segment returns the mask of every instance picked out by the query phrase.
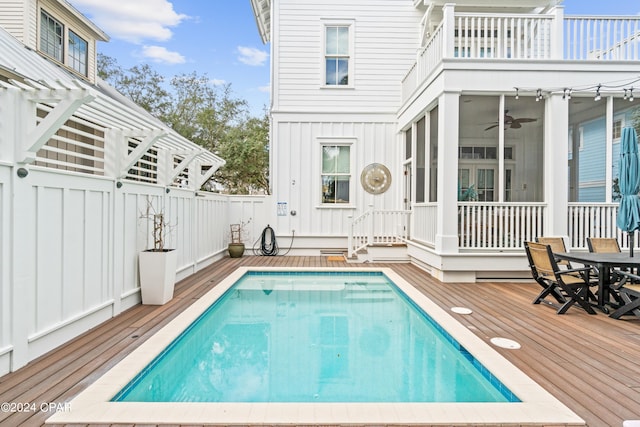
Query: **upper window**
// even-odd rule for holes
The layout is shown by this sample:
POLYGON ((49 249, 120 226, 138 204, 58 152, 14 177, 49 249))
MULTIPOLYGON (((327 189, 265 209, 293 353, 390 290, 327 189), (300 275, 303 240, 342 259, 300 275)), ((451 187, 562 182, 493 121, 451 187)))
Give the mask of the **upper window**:
POLYGON ((350 168, 350 146, 340 145, 322 145, 322 203, 349 203, 350 197, 350 183, 351 179, 350 168))
POLYGON ((350 26, 342 25, 325 26, 325 85, 330 86, 350 86, 350 26))
POLYGON ((64 28, 62 24, 45 12, 41 10, 40 50, 59 62, 63 62, 63 48, 64 28))
POLYGON ((88 43, 71 30, 69 32, 68 65, 77 72, 83 75, 87 75, 88 43))

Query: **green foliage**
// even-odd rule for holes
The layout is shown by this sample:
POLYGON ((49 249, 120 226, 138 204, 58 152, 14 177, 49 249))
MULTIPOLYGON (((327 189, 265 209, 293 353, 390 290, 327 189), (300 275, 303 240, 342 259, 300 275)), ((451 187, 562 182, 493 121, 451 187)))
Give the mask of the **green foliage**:
POLYGON ((478 194, 475 188, 476 187, 473 183, 470 187, 465 190, 459 189, 458 194, 458 201, 477 201, 478 197, 478 194))
POLYGON ((226 165, 215 173, 216 181, 220 183, 232 194, 245 194, 268 193, 269 189, 268 171, 269 161, 268 141, 269 137, 269 120, 266 113, 260 118, 251 117, 240 125, 229 130, 219 146, 219 155, 227 161, 226 165))
POLYGON ((108 82, 120 92, 186 138, 218 155, 227 161, 227 165, 213 176, 213 180, 223 187, 225 192, 236 194, 248 194, 265 193, 269 192, 268 171, 268 145, 269 123, 266 113, 261 118, 249 117, 246 100, 235 98, 232 93, 230 84, 219 86, 214 85, 206 75, 199 75, 195 72, 175 76, 168 81, 147 64, 138 65, 126 70, 119 66, 114 58, 98 54, 98 76, 108 82))

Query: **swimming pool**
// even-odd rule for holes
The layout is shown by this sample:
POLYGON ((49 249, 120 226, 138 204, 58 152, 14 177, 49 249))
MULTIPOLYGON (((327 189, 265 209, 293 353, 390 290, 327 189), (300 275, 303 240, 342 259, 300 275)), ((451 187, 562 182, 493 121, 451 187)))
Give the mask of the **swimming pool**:
POLYGON ((520 401, 446 332, 407 298, 380 272, 316 272, 248 272, 113 399, 122 402, 431 402, 501 402, 520 401))
MULTIPOLYGON (((70 411, 57 413, 46 422, 56 423, 203 423, 238 424, 279 423, 304 424, 325 423, 393 423, 397 424, 462 423, 535 423, 544 424, 583 423, 579 418, 492 349, 390 269, 368 269, 366 274, 390 279, 401 291, 395 294, 429 315, 437 332, 447 331, 445 336, 464 349, 463 356, 472 365, 485 367, 479 371, 494 385, 504 385, 512 394, 499 393, 501 402, 486 403, 475 397, 466 402, 427 402, 421 397, 414 401, 404 398, 387 402, 369 397, 355 401, 343 398, 338 402, 325 401, 323 393, 310 389, 304 399, 287 398, 278 402, 241 402, 236 398, 234 402, 127 402, 113 401, 114 396, 131 394, 133 384, 142 384, 138 374, 164 358, 158 356, 181 336, 196 320, 205 318, 217 300, 235 297, 237 290, 228 291, 242 277, 257 277, 256 270, 269 272, 273 269, 251 269, 241 268, 185 311, 72 401, 70 411), (507 402, 516 395, 521 402, 507 402)), ((340 310, 332 304, 330 295, 345 292, 345 286, 350 287, 354 298, 371 299, 389 298, 389 292, 378 287, 363 289, 359 279, 333 291, 323 292, 327 305, 315 308, 326 318, 316 325, 321 341, 324 329, 329 342, 325 368, 329 375, 323 384, 334 392, 337 384, 328 380, 350 372, 357 359, 376 359, 382 345, 388 351, 400 343, 395 329, 376 328, 382 318, 402 319, 406 314, 387 314, 374 321, 365 321, 363 329, 345 327, 345 319, 340 319, 340 310), (357 350, 348 350, 341 343, 350 329, 357 337, 357 350)), ((257 297, 261 294, 268 298, 275 289, 260 283, 259 278, 239 290, 257 297)), ((258 347, 267 348, 272 344, 264 342, 267 327, 253 312, 254 324, 262 323, 254 337, 253 351, 263 353, 258 347)), ((275 316, 286 316, 291 309, 292 296, 282 296, 279 315, 277 303, 275 316)), ((207 344, 211 352, 221 354, 225 341, 215 336, 207 344)), ((385 361, 376 365, 374 360, 374 368, 379 377, 392 370, 385 361)), ((298 275, 305 269, 290 269, 289 273, 298 275)), ((413 382, 413 389, 422 384, 423 377, 413 382)), ((315 354, 322 354, 322 348, 315 348, 315 354)), ((227 330, 227 335, 239 332, 227 330)))

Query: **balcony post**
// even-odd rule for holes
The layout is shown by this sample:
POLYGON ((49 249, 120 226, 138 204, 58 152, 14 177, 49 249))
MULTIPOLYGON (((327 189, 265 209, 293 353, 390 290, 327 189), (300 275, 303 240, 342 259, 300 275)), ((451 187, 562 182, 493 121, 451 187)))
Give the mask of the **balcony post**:
POLYGON ((550 39, 551 59, 563 59, 564 57, 564 6, 556 6, 551 10, 551 14, 554 15, 554 20, 551 29, 550 39))
POLYGON ((446 3, 443 7, 443 25, 442 29, 443 31, 443 58, 454 58, 455 31, 455 18, 454 14, 455 8, 455 4, 451 3, 446 3))
POLYGON ((544 181, 545 201, 547 205, 544 227, 544 234, 556 236, 567 236, 568 230, 568 221, 567 217, 568 207, 568 193, 569 183, 567 170, 568 160, 569 143, 567 130, 568 126, 568 102, 563 98, 562 93, 551 93, 545 101, 544 148, 544 181))
POLYGON ((437 204, 437 221, 435 241, 435 248, 437 253, 457 253, 459 249, 458 240, 458 163, 459 129, 459 109, 460 91, 447 91, 439 97, 438 120, 438 133, 437 204))

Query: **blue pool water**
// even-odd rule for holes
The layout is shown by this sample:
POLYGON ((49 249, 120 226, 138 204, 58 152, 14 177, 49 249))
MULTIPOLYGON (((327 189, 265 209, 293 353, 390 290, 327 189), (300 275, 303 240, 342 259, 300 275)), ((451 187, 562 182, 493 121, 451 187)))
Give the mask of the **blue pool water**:
POLYGON ((249 272, 238 281, 148 366, 114 397, 112 401, 157 402, 506 402, 519 400, 497 380, 473 357, 398 289, 384 274, 377 272, 297 273, 249 272))

